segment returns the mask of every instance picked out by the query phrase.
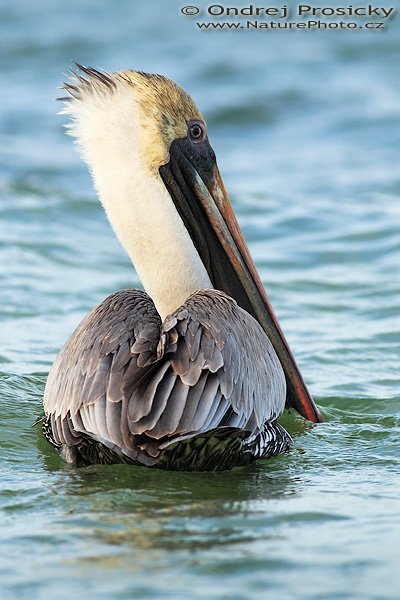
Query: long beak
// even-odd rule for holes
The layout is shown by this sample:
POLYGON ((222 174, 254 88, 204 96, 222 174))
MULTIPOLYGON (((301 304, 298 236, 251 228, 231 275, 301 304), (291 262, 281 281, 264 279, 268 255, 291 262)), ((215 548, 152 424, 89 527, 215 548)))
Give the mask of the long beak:
POLYGON ((238 224, 218 169, 215 165, 214 170, 214 175, 207 188, 199 175, 195 185, 196 194, 209 218, 210 222, 220 241, 242 284, 245 289, 253 308, 255 316, 267 334, 273 345, 285 373, 287 384, 287 404, 293 407, 304 417, 313 422, 321 422, 323 419, 308 390, 275 315, 238 224))
POLYGON ((275 315, 238 224, 216 164, 208 165, 207 177, 201 177, 198 170, 194 166, 181 152, 176 152, 168 170, 163 168, 160 172, 169 190, 177 208, 209 273, 213 285, 231 296, 260 323, 270 340, 280 361, 285 374, 287 386, 287 407, 293 407, 304 417, 313 422, 322 422, 323 418, 313 400, 308 390, 275 315))

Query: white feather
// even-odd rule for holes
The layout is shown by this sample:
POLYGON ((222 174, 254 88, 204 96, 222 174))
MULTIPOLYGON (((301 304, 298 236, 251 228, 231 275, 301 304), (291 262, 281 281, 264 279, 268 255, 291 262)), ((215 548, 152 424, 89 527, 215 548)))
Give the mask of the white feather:
POLYGON ((116 235, 130 257, 147 292, 153 299, 162 319, 183 304, 190 294, 200 288, 213 288, 211 281, 187 231, 157 170, 146 162, 146 119, 136 99, 134 87, 121 79, 115 78, 115 90, 111 91, 103 86, 83 86, 78 99, 72 98, 62 112, 72 116, 72 122, 68 127, 70 133, 76 138, 78 147, 92 174, 95 186, 116 235))

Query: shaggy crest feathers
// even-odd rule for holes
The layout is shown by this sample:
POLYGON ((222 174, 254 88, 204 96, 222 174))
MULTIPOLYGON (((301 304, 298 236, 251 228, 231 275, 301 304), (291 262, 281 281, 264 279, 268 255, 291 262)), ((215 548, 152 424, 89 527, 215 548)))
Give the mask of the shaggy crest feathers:
POLYGON ((89 93, 103 93, 105 87, 109 91, 113 92, 116 88, 116 84, 113 78, 105 72, 99 71, 91 67, 86 67, 75 62, 77 68, 79 71, 71 69, 72 78, 71 82, 64 82, 62 86, 70 95, 69 97, 65 97, 58 99, 67 102, 72 98, 79 100, 83 100, 85 95, 89 93), (86 78, 78 72, 80 71, 85 74, 86 78))
MULTIPOLYGON (((112 122, 113 129, 119 123, 114 113, 119 110, 121 128, 129 123, 127 116, 129 109, 133 113, 130 117, 130 121, 136 121, 136 140, 147 167, 154 172, 169 160, 169 147, 174 139, 183 138, 187 135, 187 121, 196 119, 204 121, 203 117, 187 92, 173 81, 161 75, 129 70, 111 73, 76 64, 78 70, 71 70, 71 81, 65 82, 62 87, 70 95, 61 99, 67 104, 61 112, 72 117, 72 121, 66 127, 71 135, 76 138, 85 159, 89 162, 85 151, 92 138, 86 126, 91 120, 91 114, 95 113, 97 122, 112 122), (109 108, 113 109, 107 119, 109 108), (99 111, 103 117, 99 120, 99 111), (125 102, 129 99, 130 107, 125 102)), ((96 139, 96 144, 101 140, 96 139)))

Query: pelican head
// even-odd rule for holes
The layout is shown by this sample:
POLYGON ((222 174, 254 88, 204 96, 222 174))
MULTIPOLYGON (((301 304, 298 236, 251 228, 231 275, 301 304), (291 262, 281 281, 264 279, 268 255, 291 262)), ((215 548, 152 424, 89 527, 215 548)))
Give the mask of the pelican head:
POLYGON ((174 82, 160 75, 152 75, 137 71, 123 71, 110 74, 78 65, 79 71, 74 73, 72 81, 63 85, 69 94, 64 111, 72 117, 68 127, 91 171, 97 191, 117 236, 129 255, 145 287, 163 318, 183 304, 189 295, 197 289, 214 288, 224 291, 259 322, 271 340, 285 373, 287 385, 287 406, 292 406, 301 414, 313 422, 323 420, 309 393, 271 306, 239 227, 222 181, 208 136, 205 120, 189 95, 174 82))

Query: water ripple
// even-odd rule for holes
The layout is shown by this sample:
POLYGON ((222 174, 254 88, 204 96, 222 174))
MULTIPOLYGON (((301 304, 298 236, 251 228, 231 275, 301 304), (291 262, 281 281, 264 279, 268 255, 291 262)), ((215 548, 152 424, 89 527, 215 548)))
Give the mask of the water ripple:
POLYGON ((98 599, 155 598, 232 599, 277 597, 303 599, 338 598, 370 600, 398 598, 399 430, 400 301, 399 174, 399 105, 400 47, 395 18, 385 33, 288 35, 193 34, 193 21, 180 15, 179 1, 144 3, 70 0, 64 7, 48 0, 16 1, 0 7, 0 78, 2 97, 0 160, 0 289, 0 371, 0 522, 2 599, 82 595, 98 599), (33 424, 41 415, 44 383, 55 354, 84 314, 111 292, 140 283, 114 237, 93 192, 90 178, 63 132, 55 98, 72 60, 112 69, 130 66, 171 75, 191 91, 206 117, 224 181, 264 283, 302 371, 326 419, 323 425, 311 426, 291 413, 281 419, 294 438, 293 450, 281 457, 227 473, 166 473, 124 466, 68 469, 33 424))

